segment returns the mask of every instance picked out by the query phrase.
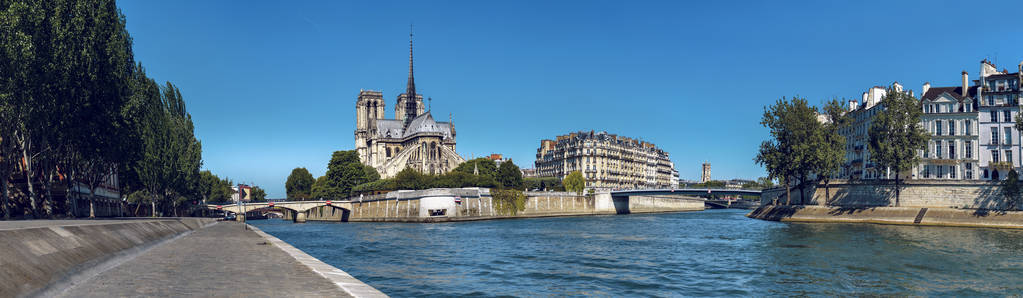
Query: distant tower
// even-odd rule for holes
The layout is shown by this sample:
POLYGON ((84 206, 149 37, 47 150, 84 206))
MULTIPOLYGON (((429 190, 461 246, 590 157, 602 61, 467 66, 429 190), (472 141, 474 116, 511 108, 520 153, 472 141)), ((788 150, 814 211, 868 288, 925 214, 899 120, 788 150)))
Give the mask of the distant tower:
POLYGON ((711 164, 708 162, 706 162, 702 164, 702 172, 700 180, 700 183, 705 183, 709 181, 711 181, 711 164))

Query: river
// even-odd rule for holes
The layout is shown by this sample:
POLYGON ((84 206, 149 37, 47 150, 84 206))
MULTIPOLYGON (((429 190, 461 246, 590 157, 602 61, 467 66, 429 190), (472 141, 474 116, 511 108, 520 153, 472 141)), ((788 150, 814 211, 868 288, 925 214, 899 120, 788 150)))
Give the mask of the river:
POLYGON ((1023 295, 1023 231, 1015 230, 852 224, 812 224, 771 222, 744 218, 746 211, 732 209, 695 212, 501 220, 449 223, 314 223, 296 224, 281 220, 249 221, 257 227, 395 297, 444 296, 578 296, 716 296, 877 295, 983 296, 1023 295))

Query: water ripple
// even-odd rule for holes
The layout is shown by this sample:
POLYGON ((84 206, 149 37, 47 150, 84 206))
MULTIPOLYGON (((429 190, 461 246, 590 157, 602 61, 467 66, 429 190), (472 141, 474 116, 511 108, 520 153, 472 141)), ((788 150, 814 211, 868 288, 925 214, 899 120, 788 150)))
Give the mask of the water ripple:
POLYGON ((851 224, 791 224, 745 219, 743 210, 710 210, 702 212, 640 215, 551 218, 431 224, 385 223, 319 223, 293 224, 283 221, 251 221, 265 231, 339 268, 395 297, 450 297, 596 296, 601 297, 638 296, 962 296, 1023 295, 1023 231, 851 224))

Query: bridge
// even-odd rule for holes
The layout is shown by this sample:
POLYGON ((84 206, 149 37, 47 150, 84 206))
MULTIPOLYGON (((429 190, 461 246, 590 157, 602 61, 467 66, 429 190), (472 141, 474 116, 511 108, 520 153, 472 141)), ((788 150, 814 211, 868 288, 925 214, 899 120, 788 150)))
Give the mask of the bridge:
MULTIPOLYGON (((738 196, 742 195, 751 196, 761 196, 761 190, 725 189, 703 188, 687 188, 685 189, 636 189, 612 191, 611 195, 616 197, 635 196, 671 196, 676 195, 710 197, 715 195, 720 196, 738 196)), ((735 207, 744 208, 751 205, 748 203, 742 203, 742 201, 709 198, 705 202, 705 204, 715 208, 730 208, 735 207)))
POLYGON ((243 208, 245 212, 250 212, 262 209, 284 209, 292 212, 294 221, 300 223, 306 221, 307 211, 314 208, 327 206, 340 209, 347 215, 352 209, 352 203, 349 201, 286 201, 284 202, 264 202, 246 203, 242 205, 237 204, 221 205, 205 205, 208 209, 234 213, 238 215, 239 221, 244 219, 243 208))

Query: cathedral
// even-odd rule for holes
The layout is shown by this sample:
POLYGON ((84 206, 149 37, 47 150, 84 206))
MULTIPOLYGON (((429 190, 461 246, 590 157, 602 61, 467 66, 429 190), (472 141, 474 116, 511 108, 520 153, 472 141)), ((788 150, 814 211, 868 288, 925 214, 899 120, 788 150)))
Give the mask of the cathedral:
POLYGON ((395 107, 395 119, 385 119, 385 102, 381 91, 360 91, 356 105, 357 115, 356 119, 355 144, 361 163, 375 168, 383 178, 389 178, 406 168, 411 168, 426 174, 442 174, 452 170, 465 160, 456 153, 456 135, 454 126, 449 117, 449 122, 439 122, 434 119, 430 111, 424 109, 423 96, 416 93, 413 72, 412 35, 410 34, 409 74, 405 93, 398 95, 395 107))

